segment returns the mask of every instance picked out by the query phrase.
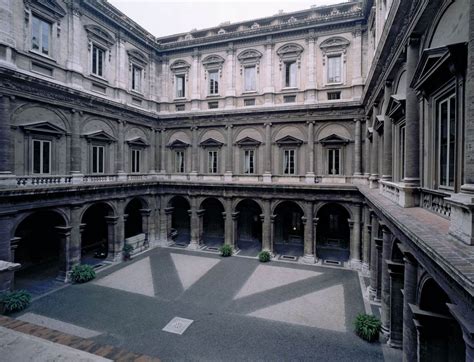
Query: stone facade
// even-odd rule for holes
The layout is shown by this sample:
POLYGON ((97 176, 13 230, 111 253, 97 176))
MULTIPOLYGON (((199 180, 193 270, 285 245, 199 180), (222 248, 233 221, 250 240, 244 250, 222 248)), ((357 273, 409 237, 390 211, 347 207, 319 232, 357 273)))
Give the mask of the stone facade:
MULTIPOLYGON (((260 19, 159 38, 152 36, 105 1, 0 0, 0 260, 23 263, 23 273, 54 259, 60 279, 67 280, 72 265, 97 255, 118 262, 125 242, 134 242, 139 250, 152 246, 172 245, 200 249, 227 243, 243 253, 267 249, 276 257, 290 256, 302 262, 338 263, 371 277, 367 298, 381 305, 382 331, 389 346, 403 348, 404 360, 432 360, 434 355, 446 360, 473 359, 473 219, 471 121, 473 112, 474 6, 467 0, 404 1, 378 0, 355 1, 260 19)), ((10 272, 1 285, 6 290, 14 282, 10 272)))

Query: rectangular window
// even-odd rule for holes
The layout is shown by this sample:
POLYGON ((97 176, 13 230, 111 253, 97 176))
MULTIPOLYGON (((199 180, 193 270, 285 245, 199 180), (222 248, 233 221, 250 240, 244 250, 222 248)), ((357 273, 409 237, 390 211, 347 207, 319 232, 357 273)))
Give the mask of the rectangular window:
POLYGON ((33 15, 32 20, 31 49, 45 55, 50 56, 51 52, 51 40, 52 24, 33 15))
POLYGON ((455 96, 454 94, 439 102, 437 111, 438 127, 438 181, 440 187, 454 188, 455 157, 456 137, 456 121, 455 96))
POLYGON ((102 77, 104 73, 104 59, 105 51, 101 48, 93 44, 92 49, 92 74, 102 77))
POLYGON ((219 105, 220 104, 216 101, 217 102, 208 102, 208 109, 217 109, 219 105))
POLYGON ((33 140, 33 174, 51 174, 51 142, 43 140, 33 140))
POLYGON ((328 152, 328 174, 331 175, 340 175, 341 173, 341 164, 340 149, 329 149, 328 152))
POLYGON ((184 98, 185 96, 185 76, 183 75, 177 75, 176 78, 176 97, 179 98, 184 98))
POLYGON ((296 62, 288 62, 286 63, 285 64, 285 87, 296 87, 296 62))
POLYGON ((254 174, 255 172, 255 161, 254 163, 255 157, 255 151, 253 150, 245 150, 244 153, 244 173, 247 174, 254 174))
POLYGON ((184 151, 176 151, 175 156, 175 171, 178 173, 184 173, 185 171, 185 156, 184 151))
POLYGON ((296 102, 296 97, 295 95, 291 95, 289 96, 285 96, 283 97, 284 103, 292 103, 296 102))
POLYGON ((134 173, 139 173, 140 171, 140 161, 141 151, 136 149, 132 149, 131 152, 131 172, 134 173))
POLYGON ((218 152, 216 151, 209 151, 208 154, 208 173, 210 173, 214 174, 218 172, 218 158, 217 160, 218 152))
POLYGON ((139 67, 135 65, 133 65, 132 68, 132 90, 139 92, 141 91, 142 85, 142 68, 139 67))
POLYGON ((176 104, 175 106, 175 110, 178 111, 185 111, 185 104, 176 104))
POLYGON ((400 173, 399 177, 399 181, 403 180, 405 176, 405 129, 406 131, 405 125, 404 125, 400 127, 399 138, 399 150, 400 154, 399 163, 400 161, 399 167, 400 173))
POLYGON ((255 106, 255 98, 250 98, 248 99, 244 99, 244 106, 255 106))
POLYGON ((342 81, 342 67, 341 56, 339 55, 337 56, 328 57, 328 78, 327 82, 330 83, 341 83, 342 81))
POLYGON ((245 67, 244 70, 244 91, 255 91, 256 89, 256 68, 257 67, 254 66, 250 67, 245 67))
POLYGON ((105 162, 104 154, 104 150, 105 152, 104 146, 92 146, 92 173, 104 173, 104 160, 105 162))
POLYGON ((209 74, 209 94, 212 95, 218 95, 219 91, 219 73, 216 69, 216 71, 210 71, 209 74))
POLYGON ((296 153, 294 149, 290 149, 288 150, 284 150, 284 161, 283 166, 284 174, 291 175, 295 175, 296 165, 295 155, 296 153))
POLYGON ((329 100, 337 100, 341 98, 341 92, 329 92, 327 93, 328 99, 329 100))

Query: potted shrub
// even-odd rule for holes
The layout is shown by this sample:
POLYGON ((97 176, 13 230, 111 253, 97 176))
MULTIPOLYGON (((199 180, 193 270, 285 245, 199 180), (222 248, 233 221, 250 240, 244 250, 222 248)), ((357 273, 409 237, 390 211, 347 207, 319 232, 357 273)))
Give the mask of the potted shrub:
POLYGON ((269 251, 264 250, 259 253, 258 256, 260 262, 269 262, 271 259, 271 255, 269 251))
POLYGON ((94 279, 96 275, 94 270, 92 266, 85 264, 81 264, 83 265, 78 264, 73 267, 71 272, 70 275, 71 280, 75 283, 84 283, 94 279))
POLYGON ((124 244, 122 251, 123 259, 125 261, 127 261, 131 259, 131 255, 134 249, 132 245, 128 244, 124 244))
POLYGON ((368 342, 372 342, 377 341, 379 337, 379 333, 381 329, 381 322, 377 318, 369 314, 359 313, 354 323, 355 327, 355 333, 360 337, 368 342))
POLYGON ((5 293, 0 296, 0 314, 7 314, 15 312, 18 312, 23 310, 29 306, 31 302, 31 294, 24 290, 18 290, 14 291, 5 293))
POLYGON ((232 246, 228 244, 223 244, 219 249, 221 256, 226 257, 232 256, 233 251, 232 246))

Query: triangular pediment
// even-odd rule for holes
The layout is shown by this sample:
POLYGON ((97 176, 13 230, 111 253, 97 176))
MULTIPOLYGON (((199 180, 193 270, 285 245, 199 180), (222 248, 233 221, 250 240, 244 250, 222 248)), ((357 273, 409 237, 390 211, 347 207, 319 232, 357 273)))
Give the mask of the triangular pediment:
POLYGON ((209 138, 200 143, 201 148, 202 147, 220 147, 224 144, 223 143, 216 140, 212 138, 209 138))
POLYGON ((214 67, 212 66, 218 67, 222 64, 223 64, 225 60, 221 56, 217 55, 210 55, 208 56, 202 60, 202 64, 206 67, 214 67))
POLYGON ((31 124, 20 126, 25 132, 49 134, 59 136, 63 135, 67 132, 65 130, 61 128, 46 121, 42 122, 31 124))
POLYGON ((177 139, 175 140, 169 144, 168 145, 167 147, 172 148, 186 148, 190 146, 191 145, 178 139, 177 139))
POLYGON ((289 145, 294 145, 298 146, 302 144, 303 142, 303 141, 299 139, 289 135, 288 135, 281 138, 276 141, 276 144, 280 146, 289 145))
POLYGON ((333 37, 324 41, 320 44, 320 49, 324 52, 342 50, 346 48, 350 45, 350 41, 342 37, 333 37))
POLYGON ((332 134, 319 140, 320 143, 324 145, 335 144, 346 144, 350 142, 350 140, 346 138, 340 136, 336 134, 332 134))
POLYGON ((136 138, 133 138, 125 141, 130 145, 142 147, 145 147, 149 146, 148 144, 143 138, 139 137, 134 137, 136 138))
POLYGON ((403 95, 399 95, 395 94, 390 97, 390 99, 387 108, 387 116, 395 120, 398 120, 404 117, 405 113, 405 105, 406 97, 403 95))
POLYGON ((191 66, 189 63, 184 60, 176 60, 170 65, 170 69, 175 72, 178 71, 187 71, 191 66))
POLYGON ((241 64, 246 65, 246 64, 250 65, 259 63, 261 56, 262 58, 262 53, 254 49, 249 49, 242 51, 237 57, 241 64))
POLYGON ((115 142, 116 140, 115 138, 104 131, 102 130, 94 132, 87 134, 85 134, 84 137, 89 140, 99 141, 104 142, 110 143, 111 142, 115 142))
POLYGON ((374 128, 376 131, 380 131, 384 127, 385 115, 377 115, 375 118, 374 124, 374 128))
POLYGON ((247 146, 250 147, 258 147, 261 143, 261 142, 250 137, 244 137, 236 142, 236 145, 243 147, 247 146))
POLYGON ((63 17, 66 15, 66 11, 62 8, 56 0, 27 0, 26 2, 30 4, 32 6, 58 19, 63 17))
POLYGON ((88 24, 90 25, 85 25, 84 27, 89 37, 94 40, 98 42, 104 46, 110 48, 115 42, 115 38, 106 30, 96 25, 92 25, 88 24))

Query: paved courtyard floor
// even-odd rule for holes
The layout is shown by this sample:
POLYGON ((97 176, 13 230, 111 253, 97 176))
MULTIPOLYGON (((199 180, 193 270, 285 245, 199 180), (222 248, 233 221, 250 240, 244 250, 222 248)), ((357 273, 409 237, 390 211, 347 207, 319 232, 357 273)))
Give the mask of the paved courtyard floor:
POLYGON ((82 285, 73 285, 59 290, 35 301, 29 309, 16 317, 26 321, 134 352, 158 357, 165 361, 190 360, 253 360, 285 361, 292 360, 365 361, 399 360, 399 353, 376 344, 367 344, 354 335, 352 323, 357 313, 365 311, 358 276, 354 271, 279 262, 263 264, 254 259, 238 257, 222 258, 217 255, 171 248, 151 250, 127 263, 114 266, 100 273, 95 281, 82 285), (186 320, 172 323, 167 329, 179 333, 181 327, 187 327, 181 335, 162 330, 175 316, 186 320))

